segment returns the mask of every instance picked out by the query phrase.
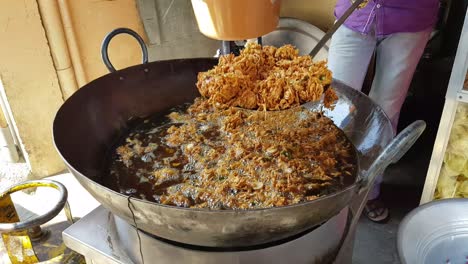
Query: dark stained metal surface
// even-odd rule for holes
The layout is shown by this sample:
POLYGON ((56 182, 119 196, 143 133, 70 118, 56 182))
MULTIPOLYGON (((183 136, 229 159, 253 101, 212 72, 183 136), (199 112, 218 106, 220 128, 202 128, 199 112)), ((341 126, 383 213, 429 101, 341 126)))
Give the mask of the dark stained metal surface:
MULTIPOLYGON (((135 66, 106 75, 84 86, 66 101, 57 113, 53 127, 55 145, 70 170, 84 187, 107 209, 129 223, 134 223, 128 204, 128 197, 104 187, 99 183, 102 177, 108 150, 126 127, 127 121, 132 117, 145 117, 155 113, 192 100, 199 95, 195 85, 198 72, 207 70, 217 63, 217 59, 202 58, 196 59, 161 61, 135 66)), ((130 198, 138 228, 156 236, 187 244, 214 247, 226 247, 256 245, 282 239, 299 233, 324 222, 340 212, 364 185, 360 179, 356 179, 356 183, 346 189, 313 201, 290 206, 266 209, 235 211, 230 210, 212 211, 205 209, 188 209, 162 205, 137 199, 130 198)), ((345 132, 360 153, 361 174, 365 175, 371 164, 393 137, 393 132, 389 121, 381 109, 363 94, 335 81, 333 86, 340 97, 336 109, 325 112, 345 132)))

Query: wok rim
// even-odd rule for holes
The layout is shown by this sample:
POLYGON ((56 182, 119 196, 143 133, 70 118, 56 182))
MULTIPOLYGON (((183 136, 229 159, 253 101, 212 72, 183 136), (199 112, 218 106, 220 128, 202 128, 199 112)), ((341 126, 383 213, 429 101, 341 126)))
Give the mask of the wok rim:
MULTIPOLYGON (((102 188, 114 195, 117 195, 128 200, 133 199, 145 204, 160 206, 166 209, 177 210, 181 210, 193 212, 198 212, 224 214, 235 214, 252 212, 269 211, 284 210, 292 208, 300 207, 314 203, 333 197, 338 196, 353 189, 357 189, 353 196, 357 194, 359 190, 363 187, 365 177, 363 177, 360 164, 360 157, 359 152, 352 142, 351 142, 356 155, 357 165, 355 177, 353 183, 340 190, 313 200, 283 206, 251 209, 226 209, 222 210, 218 209, 198 208, 191 208, 166 205, 123 194, 113 190, 96 181, 91 179, 73 166, 65 158, 57 145, 55 138, 56 136, 56 120, 69 100, 73 100, 76 94, 85 92, 90 89, 91 84, 98 82, 113 75, 117 75, 118 76, 128 70, 148 67, 149 65, 164 62, 195 61, 201 60, 210 61, 217 61, 217 58, 203 57, 198 58, 188 58, 164 60, 150 62, 146 64, 140 64, 131 66, 106 74, 91 81, 80 88, 74 93, 63 103, 55 114, 52 129, 52 135, 54 146, 62 160, 67 167, 67 170, 76 177, 70 168, 77 172, 84 180, 95 184, 100 188, 102 188)), ((366 96, 362 91, 354 90, 356 92, 366 96)), ((342 83, 341 81, 333 79, 334 82, 342 83)), ((382 111, 381 112, 385 115, 386 114, 382 111)), ((378 105, 376 105, 380 109, 378 105)))

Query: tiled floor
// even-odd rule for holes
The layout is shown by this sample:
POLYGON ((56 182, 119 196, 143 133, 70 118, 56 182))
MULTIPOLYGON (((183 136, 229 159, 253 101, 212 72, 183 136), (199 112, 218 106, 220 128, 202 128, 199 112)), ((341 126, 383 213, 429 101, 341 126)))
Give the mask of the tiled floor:
POLYGON ((396 247, 397 245, 397 233, 399 224, 406 214, 414 208, 418 206, 421 191, 417 188, 411 187, 405 187, 394 185, 385 185, 382 194, 384 200, 389 207, 391 215, 390 220, 384 224, 377 224, 370 221, 365 217, 361 217, 360 223, 358 227, 353 259, 353 263, 360 264, 368 264, 379 263, 383 264, 400 263, 396 247))

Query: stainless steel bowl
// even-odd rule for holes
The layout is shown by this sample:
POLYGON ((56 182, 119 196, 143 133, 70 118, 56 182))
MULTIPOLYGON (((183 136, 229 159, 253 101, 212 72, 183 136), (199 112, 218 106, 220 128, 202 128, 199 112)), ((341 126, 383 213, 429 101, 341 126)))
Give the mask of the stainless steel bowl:
POLYGON ((468 199, 449 199, 430 202, 415 209, 406 216, 400 225, 398 232, 397 239, 398 253, 402 263, 419 264, 419 263, 430 264, 434 263, 442 264, 468 263, 468 199))
MULTIPOLYGON (((280 20, 277 29, 270 33, 262 37, 263 44, 278 47, 288 44, 295 46, 299 51, 299 55, 308 55, 325 34, 326 33, 315 26, 307 22, 293 18, 280 18, 280 20)), ((329 40, 313 59, 319 61, 327 59, 330 41, 329 40)))

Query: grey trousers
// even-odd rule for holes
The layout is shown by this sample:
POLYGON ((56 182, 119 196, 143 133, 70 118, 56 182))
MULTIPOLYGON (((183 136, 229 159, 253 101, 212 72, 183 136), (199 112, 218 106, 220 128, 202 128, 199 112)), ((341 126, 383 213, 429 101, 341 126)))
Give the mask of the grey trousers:
MULTIPOLYGON (((352 30, 343 25, 335 33, 332 38, 329 50, 328 59, 328 66, 332 73, 334 78, 341 81, 354 89, 361 90, 366 73, 373 53, 376 52, 376 70, 369 97, 382 108, 390 120, 395 131, 397 126, 401 108, 404 101, 415 70, 424 50, 431 33, 431 29, 419 32, 411 33, 398 33, 383 37, 378 37, 371 35, 364 35, 358 32, 352 30)), ((380 184, 382 181, 382 175, 376 181, 375 185, 369 196, 369 200, 377 198, 380 193, 380 184)))

